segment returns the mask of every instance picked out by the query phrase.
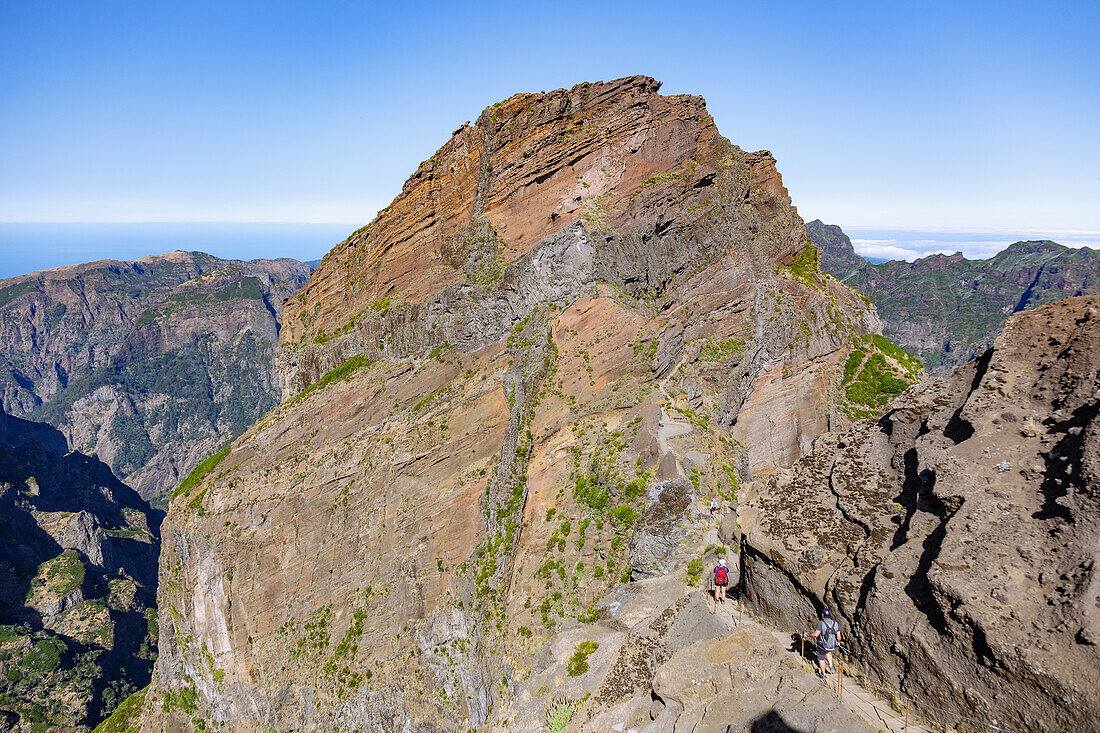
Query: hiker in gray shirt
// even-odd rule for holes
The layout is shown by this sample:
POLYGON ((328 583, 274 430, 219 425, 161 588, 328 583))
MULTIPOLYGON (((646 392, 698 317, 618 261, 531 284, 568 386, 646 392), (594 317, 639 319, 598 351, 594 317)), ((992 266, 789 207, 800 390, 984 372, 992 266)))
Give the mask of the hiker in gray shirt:
POLYGON ((821 618, 815 630, 804 635, 805 638, 817 638, 816 655, 819 668, 819 676, 823 677, 827 673, 835 672, 832 655, 841 639, 841 633, 838 623, 832 618, 829 609, 822 609, 821 618))

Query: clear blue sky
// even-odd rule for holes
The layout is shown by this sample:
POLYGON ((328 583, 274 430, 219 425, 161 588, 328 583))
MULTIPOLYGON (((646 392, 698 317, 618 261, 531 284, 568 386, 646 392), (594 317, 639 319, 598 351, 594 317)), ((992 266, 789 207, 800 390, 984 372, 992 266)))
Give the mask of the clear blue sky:
POLYGON ((772 149, 800 214, 849 226, 1016 233, 1100 230, 1100 2, 705 2, 681 9, 671 3, 555 3, 145 2, 0 1, 0 222, 336 222, 358 227, 390 201, 416 166, 485 106, 510 95, 643 72, 664 81, 663 92, 703 94, 722 134, 746 149, 772 149))

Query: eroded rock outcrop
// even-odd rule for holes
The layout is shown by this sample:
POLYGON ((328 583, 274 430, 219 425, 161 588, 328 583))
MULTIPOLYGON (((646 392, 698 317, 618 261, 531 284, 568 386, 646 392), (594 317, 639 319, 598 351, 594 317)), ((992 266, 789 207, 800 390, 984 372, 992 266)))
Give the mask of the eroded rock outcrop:
POLYGON ((810 455, 752 487, 739 513, 744 530, 742 580, 752 606, 781 629, 800 630, 824 603, 841 619, 853 655, 877 682, 905 694, 927 719, 976 730, 993 721, 1015 731, 1096 730, 1100 714, 1100 574, 1100 420, 1100 296, 1063 300, 1010 318, 991 349, 944 380, 925 383, 906 392, 883 418, 819 437, 810 455))
MULTIPOLYGON (((732 500, 741 480, 791 463, 816 435, 847 418, 834 395, 847 355, 877 328, 877 320, 859 295, 822 274, 769 154, 744 152, 719 136, 700 97, 661 97, 652 78, 631 78, 506 99, 459 129, 376 219, 328 254, 301 292, 288 301, 276 359, 286 398, 175 498, 164 529, 161 651, 146 727, 176 729, 211 721, 238 729, 466 730, 485 724, 512 699, 548 635, 591 615, 590 605, 619 584, 683 564, 703 498, 732 500)), ((604 701, 612 707, 636 695, 636 690, 613 688, 604 701)))

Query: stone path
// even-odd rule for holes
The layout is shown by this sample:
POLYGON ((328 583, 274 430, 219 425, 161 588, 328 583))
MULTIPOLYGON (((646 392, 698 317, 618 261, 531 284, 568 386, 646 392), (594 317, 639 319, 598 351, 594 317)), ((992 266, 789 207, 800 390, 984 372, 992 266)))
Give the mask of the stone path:
POLYGON ((661 416, 663 425, 658 428, 657 436, 659 448, 661 455, 671 452, 676 458, 676 464, 677 474, 682 477, 686 475, 683 469, 678 456, 671 448, 668 443, 669 439, 690 433, 693 429, 690 423, 670 419, 665 409, 661 407, 661 416))
MULTIPOLYGON (((907 725, 903 714, 899 715, 888 703, 863 687, 852 678, 844 677, 840 699, 850 709, 873 726, 889 733, 930 733, 927 729, 910 720, 907 725)), ((688 422, 672 420, 662 405, 661 414, 663 425, 659 427, 657 435, 660 453, 673 452, 668 443, 669 439, 692 432, 693 427, 688 422)), ((796 652, 790 651, 793 641, 792 634, 768 628, 748 615, 740 614, 740 625, 753 625, 772 635, 787 652, 809 663, 796 652)), ((715 606, 712 599, 709 604, 719 615, 728 615, 731 628, 739 624, 738 604, 730 598, 726 603, 715 606)), ((703 538, 704 545, 718 545, 718 526, 716 522, 708 522, 703 538)), ((837 675, 831 675, 821 682, 837 693, 837 675)), ((665 388, 667 377, 657 385, 671 405, 674 401, 665 388)), ((678 475, 685 475, 677 454, 676 465, 678 475)), ((731 573, 737 572, 735 567, 731 567, 731 573)), ((675 373, 674 367, 669 376, 675 373)))
MULTIPOLYGON (((931 733, 928 729, 917 723, 911 716, 907 728, 904 713, 900 714, 892 708, 890 704, 862 686, 854 679, 845 675, 843 679, 842 692, 840 700, 852 711, 880 730, 889 733, 931 733)), ((769 628, 747 614, 741 614, 740 624, 744 626, 754 626, 771 634, 787 653, 802 659, 797 651, 791 651, 794 638, 791 633, 769 628)), ((729 598, 726 603, 717 605, 717 613, 722 616, 728 616, 730 627, 737 627, 739 618, 737 601, 729 598)), ((821 684, 829 686, 833 693, 837 693, 837 675, 829 675, 821 684)), ((807 649, 810 643, 807 639, 807 649)))

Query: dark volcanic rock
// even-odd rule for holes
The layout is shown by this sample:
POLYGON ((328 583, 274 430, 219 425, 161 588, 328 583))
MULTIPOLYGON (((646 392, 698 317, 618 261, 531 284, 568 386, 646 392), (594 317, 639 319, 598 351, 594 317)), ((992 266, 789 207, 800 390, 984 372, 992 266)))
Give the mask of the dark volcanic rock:
POLYGON ((989 347, 1010 314, 1067 297, 1100 293, 1100 252, 1087 248, 1071 249, 1050 241, 1019 241, 987 260, 968 260, 960 254, 934 255, 911 262, 891 261, 875 265, 856 255, 847 236, 837 227, 816 220, 807 224, 807 234, 822 251, 821 269, 864 293, 874 304, 883 322, 883 335, 919 357, 931 373, 943 376, 989 347))
POLYGON ((840 618, 854 657, 877 682, 905 693, 925 717, 952 726, 964 716, 1019 731, 1096 730, 1100 714, 1100 649, 1094 644, 1100 629, 1100 420, 1100 296, 1067 299, 1010 318, 993 348, 943 381, 931 381, 908 390, 879 421, 863 421, 847 432, 820 436, 809 456, 752 488, 742 507, 744 584, 749 603, 780 628, 799 630, 823 603, 840 618))
POLYGON ((158 633, 155 606, 160 516, 97 459, 69 452, 63 436, 52 427, 0 414, 0 711, 29 731, 33 724, 69 728, 76 725, 95 725, 129 694, 149 684, 158 633))

